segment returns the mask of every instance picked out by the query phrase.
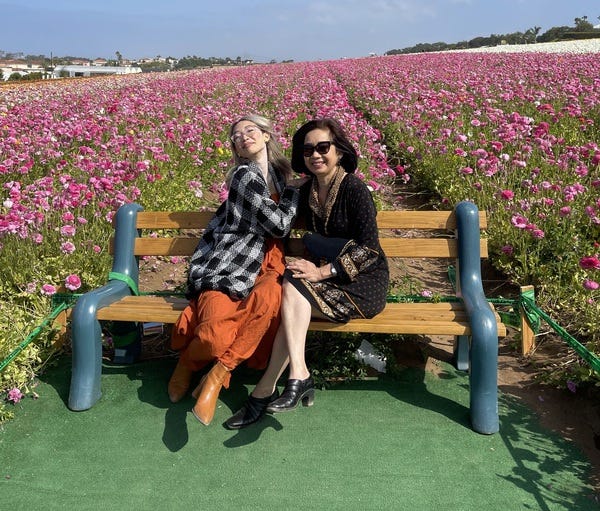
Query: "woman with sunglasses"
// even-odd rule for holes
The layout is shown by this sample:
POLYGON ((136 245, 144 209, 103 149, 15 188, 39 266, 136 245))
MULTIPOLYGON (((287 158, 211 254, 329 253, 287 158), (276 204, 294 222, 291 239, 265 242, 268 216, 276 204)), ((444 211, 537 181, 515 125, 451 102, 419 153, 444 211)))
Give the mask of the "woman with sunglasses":
POLYGON ((190 303, 182 313, 172 332, 171 346, 181 354, 168 386, 169 399, 177 403, 187 394, 194 373, 213 363, 212 367, 192 393, 197 400, 192 413, 206 426, 212 421, 221 387, 228 387, 231 371, 246 359, 250 366, 261 369, 266 366, 279 320, 282 276, 286 267, 282 239, 289 234, 297 209, 299 196, 298 185, 305 181, 293 179, 290 165, 283 155, 270 122, 262 116, 248 115, 233 123, 229 132, 235 165, 227 175, 228 197, 221 205, 208 225, 190 261, 187 293, 190 303))
POLYGON ((305 246, 310 256, 289 262, 284 276, 281 318, 268 367, 243 407, 226 422, 225 426, 231 429, 239 429, 255 422, 267 412, 274 413, 294 410, 301 401, 304 406, 312 406, 314 398, 314 383, 306 364, 304 354, 306 337, 311 317, 320 317, 335 322, 346 322, 353 318, 370 318, 381 312, 385 306, 389 283, 389 268, 379 242, 375 206, 370 191, 362 180, 355 175, 358 158, 357 153, 339 123, 331 118, 310 120, 295 133, 292 143, 292 168, 311 177, 311 181, 301 187, 299 216, 305 220, 306 228, 311 234, 305 235, 305 246), (289 376, 283 393, 279 396, 275 385, 289 362, 289 376))

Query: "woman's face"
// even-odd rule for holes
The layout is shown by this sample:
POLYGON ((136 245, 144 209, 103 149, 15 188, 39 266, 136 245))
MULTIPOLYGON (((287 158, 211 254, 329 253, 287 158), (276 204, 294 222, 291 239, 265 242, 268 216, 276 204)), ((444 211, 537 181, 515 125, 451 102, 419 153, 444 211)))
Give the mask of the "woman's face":
POLYGON ((266 144, 269 139, 269 134, 264 132, 255 124, 250 121, 242 120, 236 124, 232 132, 231 139, 235 151, 240 157, 252 160, 256 160, 261 153, 266 150, 266 144))
POLYGON ((325 177, 333 174, 342 156, 332 142, 332 135, 328 129, 314 129, 306 134, 304 141, 304 160, 307 168, 317 177, 325 177))

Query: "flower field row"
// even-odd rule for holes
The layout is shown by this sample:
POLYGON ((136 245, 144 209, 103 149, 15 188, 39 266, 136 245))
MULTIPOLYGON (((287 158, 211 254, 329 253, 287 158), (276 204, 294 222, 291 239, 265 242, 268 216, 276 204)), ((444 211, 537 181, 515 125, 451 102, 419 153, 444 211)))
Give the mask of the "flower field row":
MULTIPOLYGON (((579 334, 593 341, 599 324, 600 152, 600 87, 594 55, 528 54, 471 54, 447 53, 260 66, 55 82, 0 90, 0 326, 0 359, 7 355, 48 312, 48 296, 60 288, 81 292, 102 283, 110 266, 106 250, 110 221, 119 205, 135 200, 149 209, 187 210, 215 206, 224 194, 224 175, 230 163, 227 135, 228 124, 244 113, 259 112, 273 119, 286 149, 293 133, 308 117, 334 116, 344 124, 361 155, 359 171, 383 203, 409 179, 439 194, 441 209, 468 198, 490 212, 490 242, 495 263, 515 282, 536 284, 541 304, 557 312, 579 334)), ((3 388, 13 387, 31 375, 37 351, 31 346, 11 369, 0 373, 3 388)))
POLYGON ((600 251, 600 81, 597 74, 597 54, 580 55, 542 54, 447 54, 384 59, 375 66, 355 66, 349 71, 338 61, 336 74, 355 104, 386 136, 389 151, 422 186, 438 193, 442 203, 453 204, 468 198, 490 213, 490 241, 496 265, 514 282, 534 284, 541 293, 541 301, 549 309, 560 313, 561 319, 576 334, 597 340, 599 303, 600 251))

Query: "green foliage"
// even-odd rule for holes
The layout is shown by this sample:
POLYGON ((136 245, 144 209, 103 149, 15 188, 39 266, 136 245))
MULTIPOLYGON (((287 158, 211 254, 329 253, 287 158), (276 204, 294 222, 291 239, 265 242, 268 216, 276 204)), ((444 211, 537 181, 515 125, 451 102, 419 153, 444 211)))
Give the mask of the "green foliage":
POLYGON ((366 373, 365 366, 356 359, 355 353, 361 343, 360 335, 352 333, 347 333, 332 335, 326 332, 309 332, 306 344, 306 361, 309 366, 316 385, 320 387, 325 387, 333 383, 344 380, 363 377, 366 373))

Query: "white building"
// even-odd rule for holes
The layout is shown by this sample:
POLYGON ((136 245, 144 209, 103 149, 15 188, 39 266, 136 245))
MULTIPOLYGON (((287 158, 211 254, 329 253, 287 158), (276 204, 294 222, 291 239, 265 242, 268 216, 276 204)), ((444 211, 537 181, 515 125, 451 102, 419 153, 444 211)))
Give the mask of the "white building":
POLYGON ((16 73, 22 76, 27 75, 31 73, 44 73, 44 67, 39 64, 29 63, 25 61, 21 60, 4 60, 0 62, 0 70, 2 71, 3 81, 7 81, 12 74, 16 73))
POLYGON ((141 73, 142 69, 136 66, 95 66, 73 65, 57 65, 52 72, 52 78, 58 78, 62 76, 75 77, 88 77, 98 75, 108 75, 115 74, 120 75, 124 74, 141 73))

